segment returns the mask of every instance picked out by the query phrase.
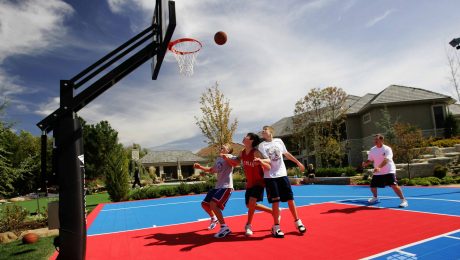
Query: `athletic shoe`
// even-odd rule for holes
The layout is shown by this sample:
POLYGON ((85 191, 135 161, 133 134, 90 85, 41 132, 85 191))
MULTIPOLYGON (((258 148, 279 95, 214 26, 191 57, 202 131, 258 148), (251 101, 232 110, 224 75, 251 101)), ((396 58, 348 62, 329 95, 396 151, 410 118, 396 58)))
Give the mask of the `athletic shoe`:
POLYGON ((211 217, 211 221, 209 227, 208 225, 208 230, 211 230, 215 228, 219 222, 216 218, 214 221, 211 217))
POLYGON ((371 204, 377 203, 379 199, 377 197, 373 197, 369 199, 368 198, 368 203, 371 204))
POLYGON ((284 238, 284 233, 280 230, 279 225, 274 225, 272 228, 272 235, 276 238, 284 238))
POLYGON ((295 224, 300 233, 304 233, 306 232, 306 228, 305 227, 300 219, 299 218, 296 222, 295 220, 295 224))
POLYGON ((229 226, 222 226, 219 231, 219 232, 214 235, 215 238, 222 238, 231 233, 231 230, 227 227, 229 226))
POLYGON ((250 224, 247 224, 245 227, 245 235, 248 236, 252 236, 253 234, 252 228, 250 224))
POLYGON ((409 206, 408 203, 409 202, 405 199, 403 199, 400 204, 399 207, 404 208, 409 206))

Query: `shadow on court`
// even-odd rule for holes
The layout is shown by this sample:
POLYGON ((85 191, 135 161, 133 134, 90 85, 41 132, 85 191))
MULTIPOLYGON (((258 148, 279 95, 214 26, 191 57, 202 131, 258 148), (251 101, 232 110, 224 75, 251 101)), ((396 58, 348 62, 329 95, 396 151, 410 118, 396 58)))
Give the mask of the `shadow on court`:
POLYGON ((383 209, 379 208, 364 206, 358 206, 360 207, 356 207, 337 209, 331 209, 325 212, 320 213, 323 214, 332 214, 337 213, 350 214, 355 213, 359 211, 369 211, 381 210, 383 209))
POLYGON ((223 238, 215 238, 214 235, 218 230, 216 227, 216 232, 201 234, 199 232, 207 231, 207 229, 181 233, 156 233, 134 238, 140 238, 142 237, 147 240, 155 240, 145 245, 146 246, 177 246, 184 245, 185 247, 181 248, 180 251, 190 251, 196 248, 214 243, 236 242, 253 241, 263 240, 272 237, 270 230, 255 230, 253 236, 248 237, 244 235, 244 232, 233 232, 225 237, 223 238), (261 237, 261 233, 265 233, 261 237))

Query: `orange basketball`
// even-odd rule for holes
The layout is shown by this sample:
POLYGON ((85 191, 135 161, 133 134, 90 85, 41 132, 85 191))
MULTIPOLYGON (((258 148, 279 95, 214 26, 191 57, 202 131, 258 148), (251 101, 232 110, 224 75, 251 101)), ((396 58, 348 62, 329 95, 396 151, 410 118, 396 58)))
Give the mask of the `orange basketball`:
POLYGON ((36 243, 38 241, 39 237, 37 234, 33 233, 29 233, 25 235, 24 235, 22 239, 22 242, 25 244, 29 244, 36 243))
POLYGON ((214 36, 214 40, 216 44, 221 45, 225 44, 227 40, 227 36, 225 32, 221 31, 218 31, 214 36))

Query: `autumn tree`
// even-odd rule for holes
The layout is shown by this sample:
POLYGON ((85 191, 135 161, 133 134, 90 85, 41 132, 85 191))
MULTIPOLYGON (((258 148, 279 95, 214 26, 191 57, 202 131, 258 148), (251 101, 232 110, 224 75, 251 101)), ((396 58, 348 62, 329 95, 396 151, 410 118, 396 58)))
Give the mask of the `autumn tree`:
POLYGON ((200 101, 202 116, 201 118, 195 116, 196 123, 206 138, 209 145, 217 145, 219 146, 223 144, 232 142, 232 137, 237 128, 238 122, 236 118, 232 121, 230 117, 231 111, 229 100, 225 98, 223 94, 218 87, 217 81, 214 86, 206 89, 204 93, 200 96, 200 101))
POLYGON ((396 137, 393 142, 389 144, 392 148, 394 154, 394 158, 396 162, 406 163, 407 165, 408 177, 411 178, 410 166, 413 160, 418 158, 425 153, 425 143, 421 129, 407 123, 397 123, 394 125, 394 129, 396 137))
POLYGON ((306 147, 310 147, 315 153, 317 167, 321 167, 325 162, 326 166, 339 164, 345 153, 345 148, 341 144, 341 140, 344 134, 341 128, 345 121, 346 108, 346 101, 347 95, 345 91, 340 88, 331 86, 322 89, 318 88, 313 88, 301 99, 296 102, 293 120, 293 132, 300 144, 305 143, 306 147))

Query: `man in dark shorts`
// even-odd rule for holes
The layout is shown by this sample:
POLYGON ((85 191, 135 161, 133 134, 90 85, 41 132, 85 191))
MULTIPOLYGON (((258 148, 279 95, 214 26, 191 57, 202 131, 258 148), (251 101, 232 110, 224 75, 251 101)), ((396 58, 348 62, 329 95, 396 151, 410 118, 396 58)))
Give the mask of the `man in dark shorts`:
POLYGON ((255 210, 263 211, 272 214, 272 209, 265 206, 265 205, 257 203, 263 200, 263 195, 265 186, 263 169, 270 169, 269 161, 261 160, 262 156, 257 149, 257 147, 261 141, 259 136, 254 133, 248 133, 243 140, 244 148, 236 159, 228 159, 231 157, 223 157, 234 167, 241 163, 245 173, 246 179, 246 183, 245 202, 248 209, 248 215, 247 222, 245 226, 245 235, 249 236, 253 235, 252 227, 251 225, 255 210))
POLYGON ((295 158, 292 154, 288 152, 282 140, 278 138, 273 138, 274 130, 271 126, 263 126, 262 136, 265 141, 264 141, 259 144, 258 149, 264 157, 264 159, 269 160, 271 168, 268 170, 264 168, 264 178, 266 186, 267 196, 268 200, 272 205, 274 224, 272 228, 272 233, 275 238, 283 238, 284 234, 280 227, 280 215, 279 202, 287 202, 291 213, 293 217, 295 225, 301 234, 305 233, 306 229, 298 215, 290 182, 287 176, 287 171, 283 160, 283 156, 292 161, 299 167, 300 171, 304 171, 305 169, 304 165, 295 158))
POLYGON ((370 186, 373 197, 368 200, 369 204, 373 204, 378 202, 377 188, 383 188, 386 186, 390 186, 399 197, 401 200, 401 202, 398 206, 403 208, 408 207, 408 201, 406 200, 400 187, 398 186, 396 176, 396 167, 393 161, 393 154, 392 149, 388 146, 384 144, 384 136, 380 134, 376 134, 374 137, 374 142, 375 146, 371 148, 368 154, 368 160, 362 163, 362 167, 367 167, 371 163, 373 163, 374 171, 370 186))

